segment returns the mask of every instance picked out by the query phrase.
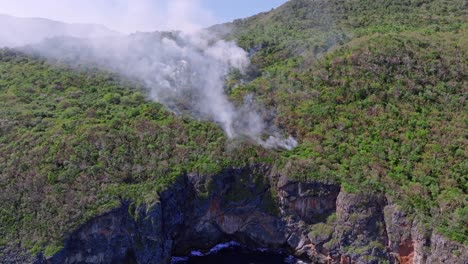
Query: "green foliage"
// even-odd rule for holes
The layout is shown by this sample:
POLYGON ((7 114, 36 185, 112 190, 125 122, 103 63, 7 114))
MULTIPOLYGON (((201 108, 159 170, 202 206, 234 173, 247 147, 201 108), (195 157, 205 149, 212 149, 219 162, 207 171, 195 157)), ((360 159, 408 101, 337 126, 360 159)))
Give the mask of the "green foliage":
POLYGON ((462 1, 430 0, 406 1, 402 0, 356 1, 293 0, 278 9, 230 24, 233 33, 226 38, 238 39, 239 44, 253 54, 252 61, 258 67, 256 75, 248 75, 243 78, 254 78, 251 82, 237 86, 230 94, 236 101, 246 94, 253 93, 258 101, 278 114, 274 122, 302 141, 295 150, 283 153, 280 168, 283 173, 302 180, 312 179, 330 182, 340 182, 347 192, 358 192, 363 189, 388 193, 396 198, 407 211, 417 215, 452 239, 462 242, 468 240, 466 213, 463 209, 468 205, 467 190, 467 144, 466 72, 468 44, 466 38, 466 3, 462 1))
POLYGON ((24 249, 45 250, 52 255, 57 249, 56 244, 61 242, 71 231, 91 218, 118 206, 122 200, 130 200, 136 204, 145 203, 150 205, 158 201, 158 192, 163 190, 184 173, 214 174, 229 166, 246 166, 244 157, 248 156, 250 161, 255 162, 255 157, 265 157, 267 150, 245 144, 229 145, 220 128, 209 122, 200 122, 182 117, 177 117, 158 104, 146 101, 142 90, 135 84, 127 82, 114 75, 92 69, 75 70, 51 65, 40 59, 32 58, 11 50, 0 50, 0 187, 0 231, 1 243, 19 243, 24 249))
MULTIPOLYGON (((9 50, 0 50, 0 213, 0 244, 17 244, 34 251, 46 250, 48 255, 54 254, 67 234, 84 222, 119 205, 122 199, 151 205, 157 202, 157 194, 184 173, 214 174, 228 167, 239 167, 260 163, 271 165, 284 175, 300 179, 339 183, 350 193, 365 190, 383 192, 394 197, 409 213, 419 216, 445 235, 457 241, 468 241, 467 196, 468 158, 466 93, 467 51, 466 2, 461 0, 291 0, 278 9, 229 24, 233 33, 221 35, 235 41, 252 54, 253 66, 247 74, 232 72, 228 78, 227 88, 233 100, 239 102, 248 94, 253 94, 260 103, 277 114, 272 122, 302 142, 295 150, 280 152, 265 150, 247 143, 229 142, 215 124, 175 116, 160 105, 146 100, 142 88, 112 74, 94 69, 74 70, 9 50)), ((251 195, 241 186, 227 198, 235 201, 251 195)), ((275 205, 272 199, 264 209, 274 213, 275 205)), ((337 241, 331 240, 326 245, 335 245, 337 241)), ((258 187, 264 185, 259 177, 258 187)), ((201 195, 206 197, 209 187, 201 195)))
POLYGON ((310 236, 314 237, 318 237, 322 236, 326 238, 328 238, 332 236, 334 229, 333 231, 333 226, 328 224, 323 223, 320 223, 313 225, 312 229, 310 233, 310 236))
POLYGON ((44 255, 48 257, 52 256, 59 252, 63 247, 63 245, 59 245, 55 244, 54 245, 50 245, 46 247, 44 251, 44 255))

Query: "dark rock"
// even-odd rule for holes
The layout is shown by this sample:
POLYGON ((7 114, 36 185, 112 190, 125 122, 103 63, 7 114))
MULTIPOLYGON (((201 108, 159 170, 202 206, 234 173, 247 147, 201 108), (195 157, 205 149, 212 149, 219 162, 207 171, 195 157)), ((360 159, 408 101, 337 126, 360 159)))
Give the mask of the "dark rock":
POLYGON ((369 193, 345 193, 339 186, 314 182, 297 182, 278 175, 272 175, 268 168, 260 166, 237 169, 233 168, 216 175, 191 175, 181 176, 176 183, 159 195, 159 202, 151 205, 142 205, 136 208, 129 202, 122 202, 121 206, 88 222, 70 235, 61 251, 49 259, 45 259, 42 255, 32 256, 25 251, 1 248, 0 260, 4 263, 151 263, 168 264, 173 255, 185 255, 193 250, 208 250, 219 243, 234 240, 253 248, 285 249, 298 257, 307 258, 313 263, 462 263, 468 258, 466 246, 448 240, 410 218, 382 195, 369 193))
POLYGON ((178 236, 186 219, 185 212, 190 205, 187 201, 193 194, 185 177, 181 177, 177 183, 167 190, 160 194, 160 202, 150 206, 144 205, 138 208, 135 215, 129 214, 130 202, 123 202, 119 208, 90 221, 72 234, 66 241, 63 249, 47 261, 50 263, 169 263, 172 255, 173 238, 178 236))
POLYGON ((299 246, 299 242, 300 244, 301 240, 300 236, 294 233, 288 238, 287 242, 288 244, 291 248, 298 248, 299 246))
MULTIPOLYGON (((177 253, 182 254, 187 252, 194 248, 208 249, 221 242, 234 239, 253 247, 263 247, 278 248, 283 246, 286 242, 287 235, 284 221, 274 214, 275 208, 267 208, 264 204, 269 203, 276 207, 275 197, 271 197, 271 186, 265 176, 267 172, 264 168, 258 166, 250 168, 228 170, 221 174, 211 178, 212 190, 208 199, 196 197, 194 201, 194 209, 190 214, 190 226, 186 227, 187 232, 178 242, 177 253), (206 237, 206 233, 217 234, 211 237, 210 243, 206 237)), ((191 180, 195 186, 201 186, 200 181, 204 181, 204 177, 192 175, 191 180)))
POLYGON ((279 186, 279 190, 280 206, 283 214, 299 216, 302 220, 309 224, 312 224, 324 221, 328 216, 336 211, 336 202, 338 195, 340 192, 340 187, 335 185, 330 185, 314 182, 307 183, 301 182, 287 182, 283 179, 279 186))

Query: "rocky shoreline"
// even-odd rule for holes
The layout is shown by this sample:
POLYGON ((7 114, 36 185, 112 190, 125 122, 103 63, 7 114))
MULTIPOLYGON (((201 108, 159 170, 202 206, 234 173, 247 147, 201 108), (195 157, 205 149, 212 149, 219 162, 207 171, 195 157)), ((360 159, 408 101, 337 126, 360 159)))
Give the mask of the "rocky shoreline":
MULTIPOLYGON (((263 165, 238 169, 229 169, 217 175, 209 176, 192 174, 180 177, 174 185, 160 194, 159 203, 150 206, 141 205, 136 208, 132 203, 125 201, 117 208, 90 221, 77 230, 66 240, 64 248, 60 252, 48 259, 39 254, 33 262, 38 263, 152 263, 169 264, 173 255, 186 255, 193 250, 206 251, 220 243, 234 240, 253 248, 283 249, 298 257, 307 259, 312 263, 414 263, 461 263, 468 258, 466 246, 448 240, 408 217, 384 196, 370 193, 360 194, 347 193, 338 185, 313 182, 293 181, 274 173, 263 165)), ((4 259, 16 264, 15 253, 4 252, 4 259)))

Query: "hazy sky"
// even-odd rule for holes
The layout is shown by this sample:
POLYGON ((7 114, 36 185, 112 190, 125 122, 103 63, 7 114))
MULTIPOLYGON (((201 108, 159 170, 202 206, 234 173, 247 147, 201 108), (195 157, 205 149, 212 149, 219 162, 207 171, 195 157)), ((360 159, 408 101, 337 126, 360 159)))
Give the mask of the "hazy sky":
POLYGON ((41 17, 68 22, 94 23, 103 24, 114 29, 126 32, 130 32, 138 30, 143 31, 173 29, 189 30, 252 15, 278 6, 288 0, 0 0, 0 14, 6 14, 23 17, 41 17))

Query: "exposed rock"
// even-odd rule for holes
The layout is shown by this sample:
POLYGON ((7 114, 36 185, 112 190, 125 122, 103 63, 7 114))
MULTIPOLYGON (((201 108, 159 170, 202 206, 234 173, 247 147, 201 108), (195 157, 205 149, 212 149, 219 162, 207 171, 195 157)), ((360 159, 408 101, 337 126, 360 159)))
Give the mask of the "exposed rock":
POLYGON ((468 257, 467 247, 456 242, 450 241, 439 234, 430 230, 419 222, 413 221, 395 205, 389 205, 385 207, 385 219, 389 242, 388 246, 389 250, 393 253, 394 261, 403 264, 438 263, 467 263, 468 257))
POLYGON ((19 248, 0 248, 0 263, 27 263, 42 264, 46 262, 45 258, 42 253, 36 254, 38 255, 33 255, 26 251, 19 248))
POLYGON ((279 202, 283 214, 297 216, 302 220, 309 224, 317 223, 327 219, 328 216, 336 211, 336 201, 341 187, 334 185, 329 185, 316 182, 307 183, 292 181, 286 181, 283 179, 278 185, 279 202))
POLYGON ((293 233, 288 239, 287 241, 288 245, 292 248, 300 248, 299 245, 301 242, 301 237, 297 234, 293 233))
POLYGON ((428 256, 427 263, 468 263, 468 251, 466 246, 460 244, 449 240, 437 233, 433 233, 431 237, 431 246, 430 255, 428 256))
POLYGON ((468 259, 466 246, 448 240, 410 218, 401 210, 381 195, 369 193, 347 193, 338 186, 314 182, 303 182, 291 181, 283 177, 272 175, 268 168, 259 166, 237 169, 230 169, 214 176, 192 175, 181 176, 171 188, 159 194, 159 202, 152 205, 142 205, 136 208, 129 202, 122 202, 121 206, 90 221, 77 230, 66 240, 64 248, 54 256, 46 260, 41 254, 34 258, 23 252, 1 249, 0 261, 7 263, 169 263, 172 255, 184 255, 193 250, 207 251, 218 243, 234 240, 253 248, 285 249, 296 256, 309 259, 311 263, 461 263, 468 259))
MULTIPOLYGON (((195 197, 194 202, 194 209, 189 216, 191 220, 186 227, 185 235, 178 241, 176 253, 181 254, 186 253, 195 247, 206 250, 221 242, 234 239, 253 247, 260 247, 279 248, 285 245, 287 238, 286 225, 284 221, 276 215, 276 203, 272 195, 269 180, 263 176, 267 172, 262 166, 244 169, 232 170, 227 171, 211 179, 211 192, 208 198, 195 197), (210 239, 205 239, 206 233, 218 234, 210 239)), ((201 187, 200 181, 204 182, 204 179, 197 176, 189 176, 193 186, 201 187)))
POLYGON ((71 235, 62 250, 50 259, 47 263, 156 263, 169 263, 172 255, 173 237, 177 236, 186 218, 184 214, 187 210, 189 198, 193 193, 182 177, 176 184, 164 192, 160 194, 160 202, 150 207, 142 206, 136 210, 136 215, 130 214, 130 204, 126 202, 116 209, 89 222, 71 235))
POLYGON ((389 259, 385 246, 387 243, 387 237, 385 227, 383 208, 385 204, 385 199, 381 196, 367 193, 353 194, 341 191, 337 199, 337 209, 336 214, 337 218, 332 240, 337 242, 329 248, 331 256, 336 259, 339 255, 342 263, 344 254, 345 260, 350 258, 353 263, 378 263, 385 259, 389 259))
POLYGON ((408 218, 406 214, 399 210, 396 205, 389 205, 384 208, 386 229, 388 238, 388 247, 391 252, 393 252, 392 256, 396 262, 397 261, 403 264, 414 263, 415 257, 414 249, 415 245, 412 239, 411 233, 412 227, 412 221, 408 218))

